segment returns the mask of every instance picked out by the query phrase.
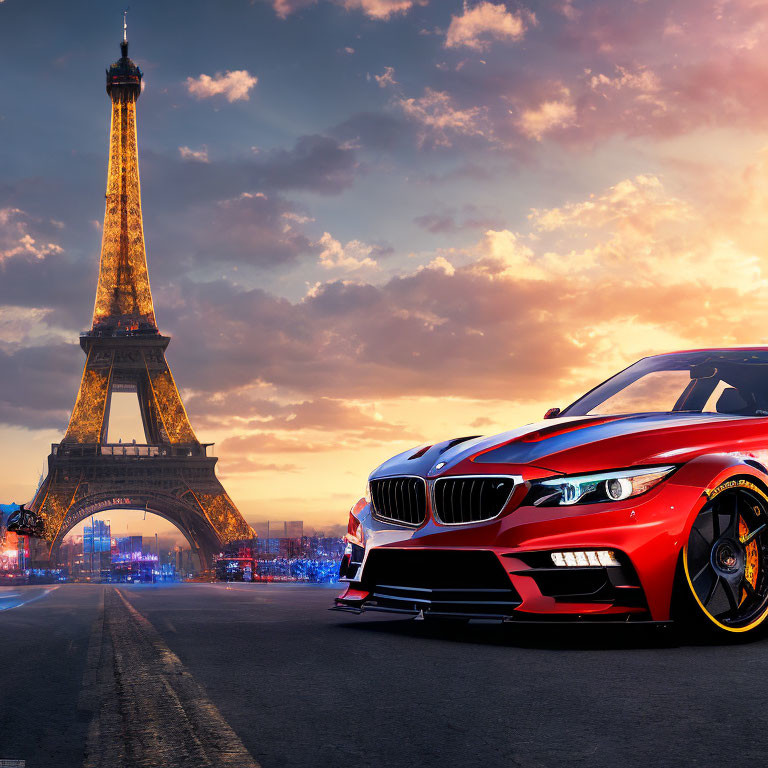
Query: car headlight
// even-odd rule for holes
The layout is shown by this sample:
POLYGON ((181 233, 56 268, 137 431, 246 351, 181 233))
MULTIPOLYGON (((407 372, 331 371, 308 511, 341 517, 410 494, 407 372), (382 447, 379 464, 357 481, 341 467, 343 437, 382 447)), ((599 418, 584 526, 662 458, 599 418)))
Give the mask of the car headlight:
POLYGON ((371 502, 371 493, 370 482, 366 482, 364 493, 362 497, 363 498, 365 499, 366 503, 370 504, 371 502))
POLYGON ((620 501, 640 495, 657 485, 675 470, 674 465, 641 469, 634 469, 575 476, 567 476, 540 481, 533 484, 533 505, 568 505, 620 501))

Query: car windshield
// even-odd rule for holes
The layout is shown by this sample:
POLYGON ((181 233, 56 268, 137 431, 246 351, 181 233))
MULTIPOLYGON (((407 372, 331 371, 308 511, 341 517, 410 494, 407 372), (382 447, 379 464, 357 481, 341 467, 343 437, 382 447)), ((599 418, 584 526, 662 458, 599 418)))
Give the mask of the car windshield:
POLYGON ((563 411, 562 415, 575 416, 662 412, 682 412, 712 413, 751 416, 768 416, 768 350, 723 350, 672 354, 644 358, 592 390, 563 411))

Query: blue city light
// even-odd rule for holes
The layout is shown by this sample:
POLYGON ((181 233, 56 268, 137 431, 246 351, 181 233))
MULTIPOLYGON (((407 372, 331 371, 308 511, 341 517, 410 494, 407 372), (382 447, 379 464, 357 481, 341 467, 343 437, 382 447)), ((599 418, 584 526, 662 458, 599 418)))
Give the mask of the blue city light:
POLYGON ((232 542, 216 561, 216 579, 225 581, 331 583, 338 581, 339 568, 345 543, 341 537, 301 537, 289 538, 250 539, 232 542))

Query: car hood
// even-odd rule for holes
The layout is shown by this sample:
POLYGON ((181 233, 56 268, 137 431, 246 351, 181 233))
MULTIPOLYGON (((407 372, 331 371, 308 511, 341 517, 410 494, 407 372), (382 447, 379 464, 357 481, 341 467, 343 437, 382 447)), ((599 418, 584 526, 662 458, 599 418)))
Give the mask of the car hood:
POLYGON ((490 465, 504 465, 511 472, 510 465, 525 476, 535 476, 535 470, 567 474, 658 463, 679 463, 699 454, 738 450, 743 444, 746 448, 753 438, 764 440, 768 430, 768 419, 719 414, 682 413, 645 413, 602 417, 563 417, 530 424, 495 436, 462 438, 413 449, 390 459, 372 473, 371 478, 400 474, 427 476, 495 471, 490 465))

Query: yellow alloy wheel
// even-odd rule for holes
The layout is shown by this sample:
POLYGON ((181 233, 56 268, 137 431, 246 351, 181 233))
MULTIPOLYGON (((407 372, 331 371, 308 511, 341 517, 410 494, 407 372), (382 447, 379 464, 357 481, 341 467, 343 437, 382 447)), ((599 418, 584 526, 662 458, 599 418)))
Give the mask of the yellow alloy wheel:
POLYGON ((768 615, 768 497, 756 484, 743 479, 727 481, 707 494, 708 500, 695 519, 683 552, 683 565, 687 584, 701 614, 720 630, 735 633, 753 631, 768 615))

